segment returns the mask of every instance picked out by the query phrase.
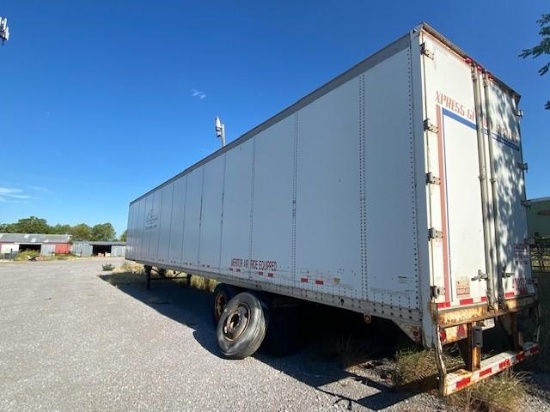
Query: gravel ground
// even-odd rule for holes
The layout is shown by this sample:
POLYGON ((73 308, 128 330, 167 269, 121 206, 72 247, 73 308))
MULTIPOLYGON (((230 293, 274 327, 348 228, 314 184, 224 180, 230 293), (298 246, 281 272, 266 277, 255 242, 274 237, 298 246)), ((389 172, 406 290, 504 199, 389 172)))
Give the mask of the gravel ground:
MULTIPOLYGON (((414 396, 392 392, 376 373, 367 369, 344 370, 337 363, 315 358, 306 350, 290 357, 276 358, 262 353, 239 362, 219 358, 210 316, 211 297, 208 293, 180 287, 172 282, 155 282, 151 291, 145 291, 143 284, 132 284, 116 288, 108 282, 109 273, 101 270, 103 263, 120 266, 124 260, 115 258, 94 258, 65 261, 39 262, 0 262, 0 411, 7 411, 259 411, 421 411, 448 410, 437 397, 426 394, 414 396)), ((526 401, 526 410, 550 410, 548 375, 537 375, 538 391, 526 401)))

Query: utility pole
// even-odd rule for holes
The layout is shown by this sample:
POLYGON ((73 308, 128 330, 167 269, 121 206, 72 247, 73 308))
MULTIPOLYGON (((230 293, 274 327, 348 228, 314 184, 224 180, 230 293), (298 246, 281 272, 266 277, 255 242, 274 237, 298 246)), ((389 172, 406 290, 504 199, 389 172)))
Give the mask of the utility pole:
POLYGON ((221 122, 218 116, 217 116, 215 120, 215 125, 216 137, 221 139, 222 149, 225 145, 225 125, 221 123, 221 122))
POLYGON ((9 28, 7 24, 7 18, 0 17, 0 38, 3 45, 9 38, 9 28))

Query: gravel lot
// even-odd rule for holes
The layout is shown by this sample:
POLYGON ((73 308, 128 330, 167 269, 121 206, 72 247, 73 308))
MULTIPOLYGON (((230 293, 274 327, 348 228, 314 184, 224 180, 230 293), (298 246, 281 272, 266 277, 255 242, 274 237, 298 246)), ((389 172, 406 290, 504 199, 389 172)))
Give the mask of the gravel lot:
MULTIPOLYGON (((155 282, 150 292, 140 283, 117 288, 107 282, 108 272, 102 272, 102 264, 122 265, 123 260, 115 258, 92 258, 66 261, 36 262, 0 262, 0 411, 259 411, 422 411, 447 410, 435 397, 425 394, 410 396, 393 392, 366 370, 349 372, 329 360, 313 359, 306 349, 291 357, 277 358, 262 354, 240 361, 224 360, 218 354, 210 314, 211 296, 207 293, 181 287, 170 282, 155 282)), ((525 410, 550 410, 549 399, 530 397, 525 410)), ((543 385, 548 385, 548 376, 538 376, 543 385)))

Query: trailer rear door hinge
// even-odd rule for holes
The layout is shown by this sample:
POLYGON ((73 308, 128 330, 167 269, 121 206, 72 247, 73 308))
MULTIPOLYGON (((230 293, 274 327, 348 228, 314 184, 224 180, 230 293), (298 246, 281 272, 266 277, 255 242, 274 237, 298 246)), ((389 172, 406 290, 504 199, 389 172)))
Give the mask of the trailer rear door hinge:
POLYGON ((531 201, 529 200, 523 200, 522 199, 521 204, 526 207, 530 207, 531 205, 531 201))
POLYGON ((445 288, 442 286, 432 285, 431 287, 430 285, 431 294, 432 298, 436 299, 440 296, 445 294, 445 288))
POLYGON ((518 162, 517 165, 519 169, 523 171, 527 171, 528 169, 528 163, 522 163, 518 162))
POLYGON ((428 236, 429 240, 436 239, 442 239, 443 237, 443 232, 435 229, 436 228, 432 228, 428 229, 428 236))
POLYGON ((489 278, 488 274, 487 274, 480 270, 478 270, 478 274, 470 279, 473 281, 475 281, 488 280, 489 278))
POLYGON ((428 117, 427 119, 425 119, 423 123, 424 129, 426 131, 428 131, 436 133, 438 132, 438 128, 435 124, 434 125, 428 117))
POLYGON ((433 174, 434 173, 430 172, 426 174, 426 182, 427 184, 431 184, 440 185, 441 181, 441 179, 433 174))
POLYGON ((434 58, 434 52, 431 50, 430 49, 426 43, 425 42, 420 45, 420 53, 433 60, 434 58))

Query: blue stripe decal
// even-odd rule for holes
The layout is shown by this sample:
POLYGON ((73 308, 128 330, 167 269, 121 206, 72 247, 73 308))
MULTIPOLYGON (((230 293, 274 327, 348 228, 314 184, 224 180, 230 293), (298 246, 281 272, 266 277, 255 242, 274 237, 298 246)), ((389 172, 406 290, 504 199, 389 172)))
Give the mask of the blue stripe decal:
POLYGON ((476 130, 476 125, 475 123, 470 121, 447 109, 443 108, 442 110, 444 116, 447 116, 457 121, 462 124, 475 130, 476 130))
MULTIPOLYGON (((476 124, 470 121, 447 109, 442 108, 443 115, 449 117, 470 128, 476 130, 476 124)), ((506 138, 493 132, 491 137, 500 143, 501 143, 515 150, 519 151, 519 145, 506 139, 506 138)), ((487 129, 485 127, 482 132, 487 135, 487 129)))

